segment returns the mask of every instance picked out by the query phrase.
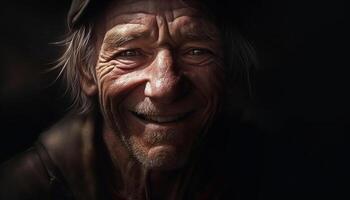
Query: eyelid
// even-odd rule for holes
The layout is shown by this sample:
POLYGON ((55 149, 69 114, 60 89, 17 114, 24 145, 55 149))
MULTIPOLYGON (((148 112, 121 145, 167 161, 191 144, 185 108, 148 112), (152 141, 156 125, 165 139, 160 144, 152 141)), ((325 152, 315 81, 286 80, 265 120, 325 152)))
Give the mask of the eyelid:
POLYGON ((212 50, 208 48, 198 47, 191 47, 193 48, 189 48, 184 51, 183 55, 195 56, 208 55, 214 55, 214 54, 212 50), (197 55, 192 53, 193 51, 197 50, 201 51, 201 53, 197 55))
POLYGON ((137 48, 133 48, 129 49, 125 49, 120 51, 116 53, 114 57, 116 58, 120 57, 121 58, 129 58, 136 57, 144 55, 144 54, 141 49, 137 48), (126 52, 133 52, 137 55, 123 55, 124 53, 128 53, 126 52))
MULTIPOLYGON (((211 50, 204 48, 193 48, 189 50, 188 49, 187 53, 191 53, 197 50, 202 52, 200 54, 200 55, 204 54, 208 54, 206 53, 211 54, 212 54, 211 50)), ((193 55, 195 54, 190 54, 193 55)))
POLYGON ((148 59, 147 52, 143 51, 143 49, 139 48, 124 48, 122 49, 121 49, 115 53, 112 59, 116 63, 115 67, 120 69, 123 70, 132 70, 146 63, 148 59), (130 51, 132 55, 122 55, 124 54, 129 51, 130 51))

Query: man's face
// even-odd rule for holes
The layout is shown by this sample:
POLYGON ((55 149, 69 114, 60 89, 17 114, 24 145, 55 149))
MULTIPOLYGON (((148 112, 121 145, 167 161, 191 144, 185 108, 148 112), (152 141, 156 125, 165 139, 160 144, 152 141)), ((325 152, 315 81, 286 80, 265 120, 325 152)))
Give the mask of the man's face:
POLYGON ((222 67, 220 61, 221 54, 220 43, 217 28, 202 16, 199 11, 177 0, 165 1, 160 0, 132 1, 124 0, 110 6, 97 27, 98 42, 97 47, 99 51, 96 69, 98 92, 101 110, 106 123, 115 133, 116 137, 120 137, 131 154, 145 166, 152 169, 173 169, 182 166, 188 157, 195 141, 206 129, 217 110, 220 91, 222 87, 222 67))

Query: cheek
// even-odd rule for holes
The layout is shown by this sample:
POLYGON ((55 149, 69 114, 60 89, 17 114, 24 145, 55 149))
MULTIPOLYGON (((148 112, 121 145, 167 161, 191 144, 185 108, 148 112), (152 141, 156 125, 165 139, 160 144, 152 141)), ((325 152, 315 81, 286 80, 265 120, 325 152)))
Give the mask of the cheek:
POLYGON ((123 101, 128 94, 136 87, 142 82, 142 74, 139 72, 126 72, 114 67, 107 66, 103 67, 101 66, 97 72, 99 95, 99 99, 101 110, 104 116, 108 118, 108 120, 112 122, 118 120, 115 118, 120 118, 120 108, 123 107, 123 101))
MULTIPOLYGON (((208 123, 212 119, 219 109, 221 102, 220 102, 223 92, 224 76, 222 71, 220 67, 215 65, 216 66, 210 66, 197 68, 190 74, 191 82, 195 85, 195 90, 199 93, 201 100, 205 106, 202 112, 202 123, 204 124, 208 123)), ((201 125, 204 126, 206 125, 201 125)))
POLYGON ((189 74, 191 81, 195 86, 195 87, 207 101, 212 101, 214 97, 215 98, 219 98, 222 92, 223 85, 224 81, 224 77, 223 72, 220 67, 215 65, 214 66, 210 65, 212 66, 200 67, 199 67, 194 70, 190 73, 189 74))
POLYGON ((120 101, 125 94, 132 88, 139 83, 141 77, 139 72, 131 72, 119 69, 119 68, 114 67, 114 65, 109 64, 105 66, 102 65, 97 72, 100 100, 104 100, 108 98, 116 97, 115 100, 120 101))

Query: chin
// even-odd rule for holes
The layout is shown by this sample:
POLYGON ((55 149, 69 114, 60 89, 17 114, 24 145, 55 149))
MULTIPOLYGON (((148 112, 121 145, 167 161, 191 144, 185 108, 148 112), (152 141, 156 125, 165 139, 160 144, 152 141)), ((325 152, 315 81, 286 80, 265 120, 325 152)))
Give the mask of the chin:
POLYGON ((146 169, 153 170, 160 170, 164 171, 171 170, 175 170, 180 168, 184 166, 188 157, 188 153, 181 151, 178 150, 179 148, 172 145, 159 145, 150 148, 146 150, 142 150, 137 147, 134 147, 134 154, 136 158, 146 169))

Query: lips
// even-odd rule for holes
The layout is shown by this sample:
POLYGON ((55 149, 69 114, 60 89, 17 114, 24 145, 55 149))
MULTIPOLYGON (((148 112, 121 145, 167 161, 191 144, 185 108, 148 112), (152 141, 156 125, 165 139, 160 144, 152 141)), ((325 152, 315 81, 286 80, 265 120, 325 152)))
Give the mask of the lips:
POLYGON ((154 123, 171 123, 178 122, 185 119, 187 117, 192 113, 190 112, 186 112, 178 114, 165 115, 159 114, 140 113, 133 111, 130 112, 136 117, 144 121, 154 123))

